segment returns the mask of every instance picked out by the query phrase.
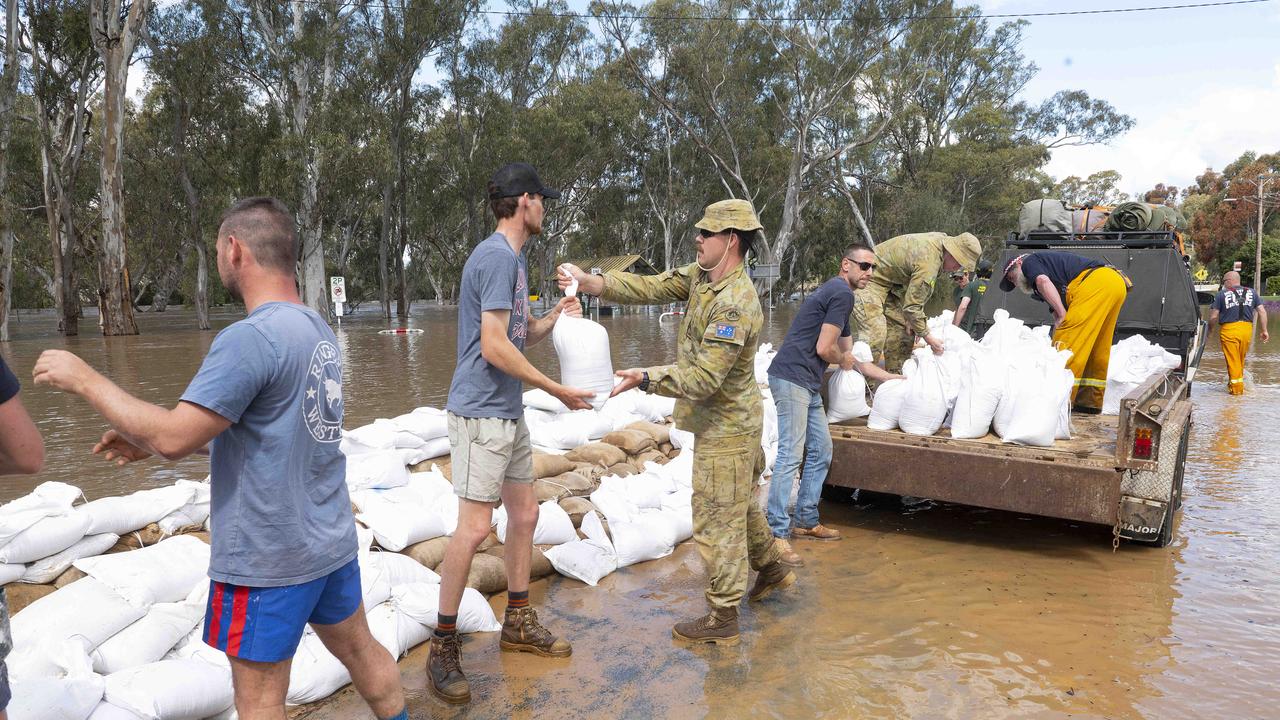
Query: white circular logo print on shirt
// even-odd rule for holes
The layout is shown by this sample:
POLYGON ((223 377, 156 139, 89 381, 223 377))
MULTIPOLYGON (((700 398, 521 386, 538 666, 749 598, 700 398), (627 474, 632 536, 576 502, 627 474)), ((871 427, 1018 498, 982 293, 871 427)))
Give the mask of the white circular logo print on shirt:
POLYGON ((343 412, 342 377, 339 351, 333 343, 322 340, 316 347, 308 367, 304 400, 304 421, 310 433, 317 441, 327 443, 341 441, 343 412))

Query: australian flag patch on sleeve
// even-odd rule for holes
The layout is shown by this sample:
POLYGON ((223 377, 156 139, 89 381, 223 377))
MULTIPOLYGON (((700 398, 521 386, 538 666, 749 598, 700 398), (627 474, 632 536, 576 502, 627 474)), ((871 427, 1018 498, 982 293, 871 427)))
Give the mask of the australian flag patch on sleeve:
POLYGON ((722 339, 729 339, 731 340, 735 338, 736 327, 732 325, 723 323, 718 323, 715 327, 715 337, 722 339))

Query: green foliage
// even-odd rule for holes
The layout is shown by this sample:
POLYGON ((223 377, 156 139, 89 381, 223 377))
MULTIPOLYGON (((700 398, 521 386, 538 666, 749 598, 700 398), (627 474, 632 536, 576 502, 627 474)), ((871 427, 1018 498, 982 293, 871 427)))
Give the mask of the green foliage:
POLYGON ((1280 276, 1274 275, 1266 278, 1266 290, 1265 294, 1268 296, 1275 296, 1280 295, 1280 276))
MULTIPOLYGON (((1256 245, 1252 242, 1239 245, 1231 256, 1223 258, 1219 266, 1219 274, 1224 273, 1231 270, 1234 263, 1238 261, 1242 263, 1241 275, 1243 284, 1251 285, 1253 281, 1255 262, 1256 245)), ((1272 276, 1280 275, 1280 235, 1267 235, 1263 237, 1262 250, 1262 268, 1261 277, 1269 281, 1272 276)))

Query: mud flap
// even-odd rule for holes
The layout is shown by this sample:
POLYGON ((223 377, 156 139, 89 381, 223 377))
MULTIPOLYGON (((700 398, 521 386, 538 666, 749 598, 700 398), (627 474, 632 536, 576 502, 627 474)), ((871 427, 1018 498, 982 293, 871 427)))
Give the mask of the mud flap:
POLYGON ((1141 542, 1154 542, 1158 540, 1166 514, 1166 502, 1140 498, 1126 495, 1121 497, 1120 510, 1120 536, 1126 539, 1141 542))

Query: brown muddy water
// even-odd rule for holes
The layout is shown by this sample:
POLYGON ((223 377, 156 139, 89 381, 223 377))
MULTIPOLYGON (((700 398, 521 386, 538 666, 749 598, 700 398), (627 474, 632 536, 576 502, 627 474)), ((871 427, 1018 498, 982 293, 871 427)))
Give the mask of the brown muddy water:
MULTIPOLYGON (((861 505, 823 503, 823 521, 844 531, 842 543, 797 542, 807 564, 796 587, 743 610, 743 644, 733 648, 686 649, 670 640, 670 624, 703 610, 701 561, 688 543, 669 558, 623 569, 592 588, 562 577, 534 583, 534 599, 546 624, 574 640, 574 657, 560 660, 500 654, 493 635, 470 636, 464 644, 464 666, 473 682, 473 704, 453 709, 426 697, 422 646, 400 663, 414 718, 457 717, 885 717, 1280 718, 1280 507, 1275 467, 1280 455, 1280 341, 1256 346, 1249 362, 1250 392, 1241 399, 1226 395, 1224 362, 1215 342, 1210 345, 1192 393, 1195 410, 1180 522, 1173 545, 1163 549, 1125 545, 1112 554, 1109 529, 944 504, 905 509, 889 499, 861 505)), ((38 478, 4 478, 0 500, 13 499, 45 479, 71 482, 94 498, 206 475, 204 460, 114 468, 87 454, 104 427, 81 401, 29 385, 30 370, 40 350, 56 346, 77 352, 133 393, 166 405, 176 401, 214 336, 196 330, 192 314, 172 312, 141 316, 141 337, 61 339, 48 316, 22 316, 13 342, 0 347, 24 381, 23 398, 47 439, 49 469, 38 478)), ((409 325, 426 330, 421 336, 379 336, 382 320, 363 314, 345 320, 338 337, 345 355, 347 427, 444 401, 453 365, 455 312, 447 307, 416 307, 409 325)), ((602 319, 610 331, 616 367, 664 362, 673 354, 675 325, 645 314, 602 319)), ((350 689, 300 713, 311 718, 372 718, 350 689)), ((796 306, 782 306, 769 314, 765 340, 779 342, 796 306)), ((549 343, 530 350, 535 363, 555 375, 554 353, 549 343)), ((219 329, 240 316, 230 310, 214 315, 219 329)))

